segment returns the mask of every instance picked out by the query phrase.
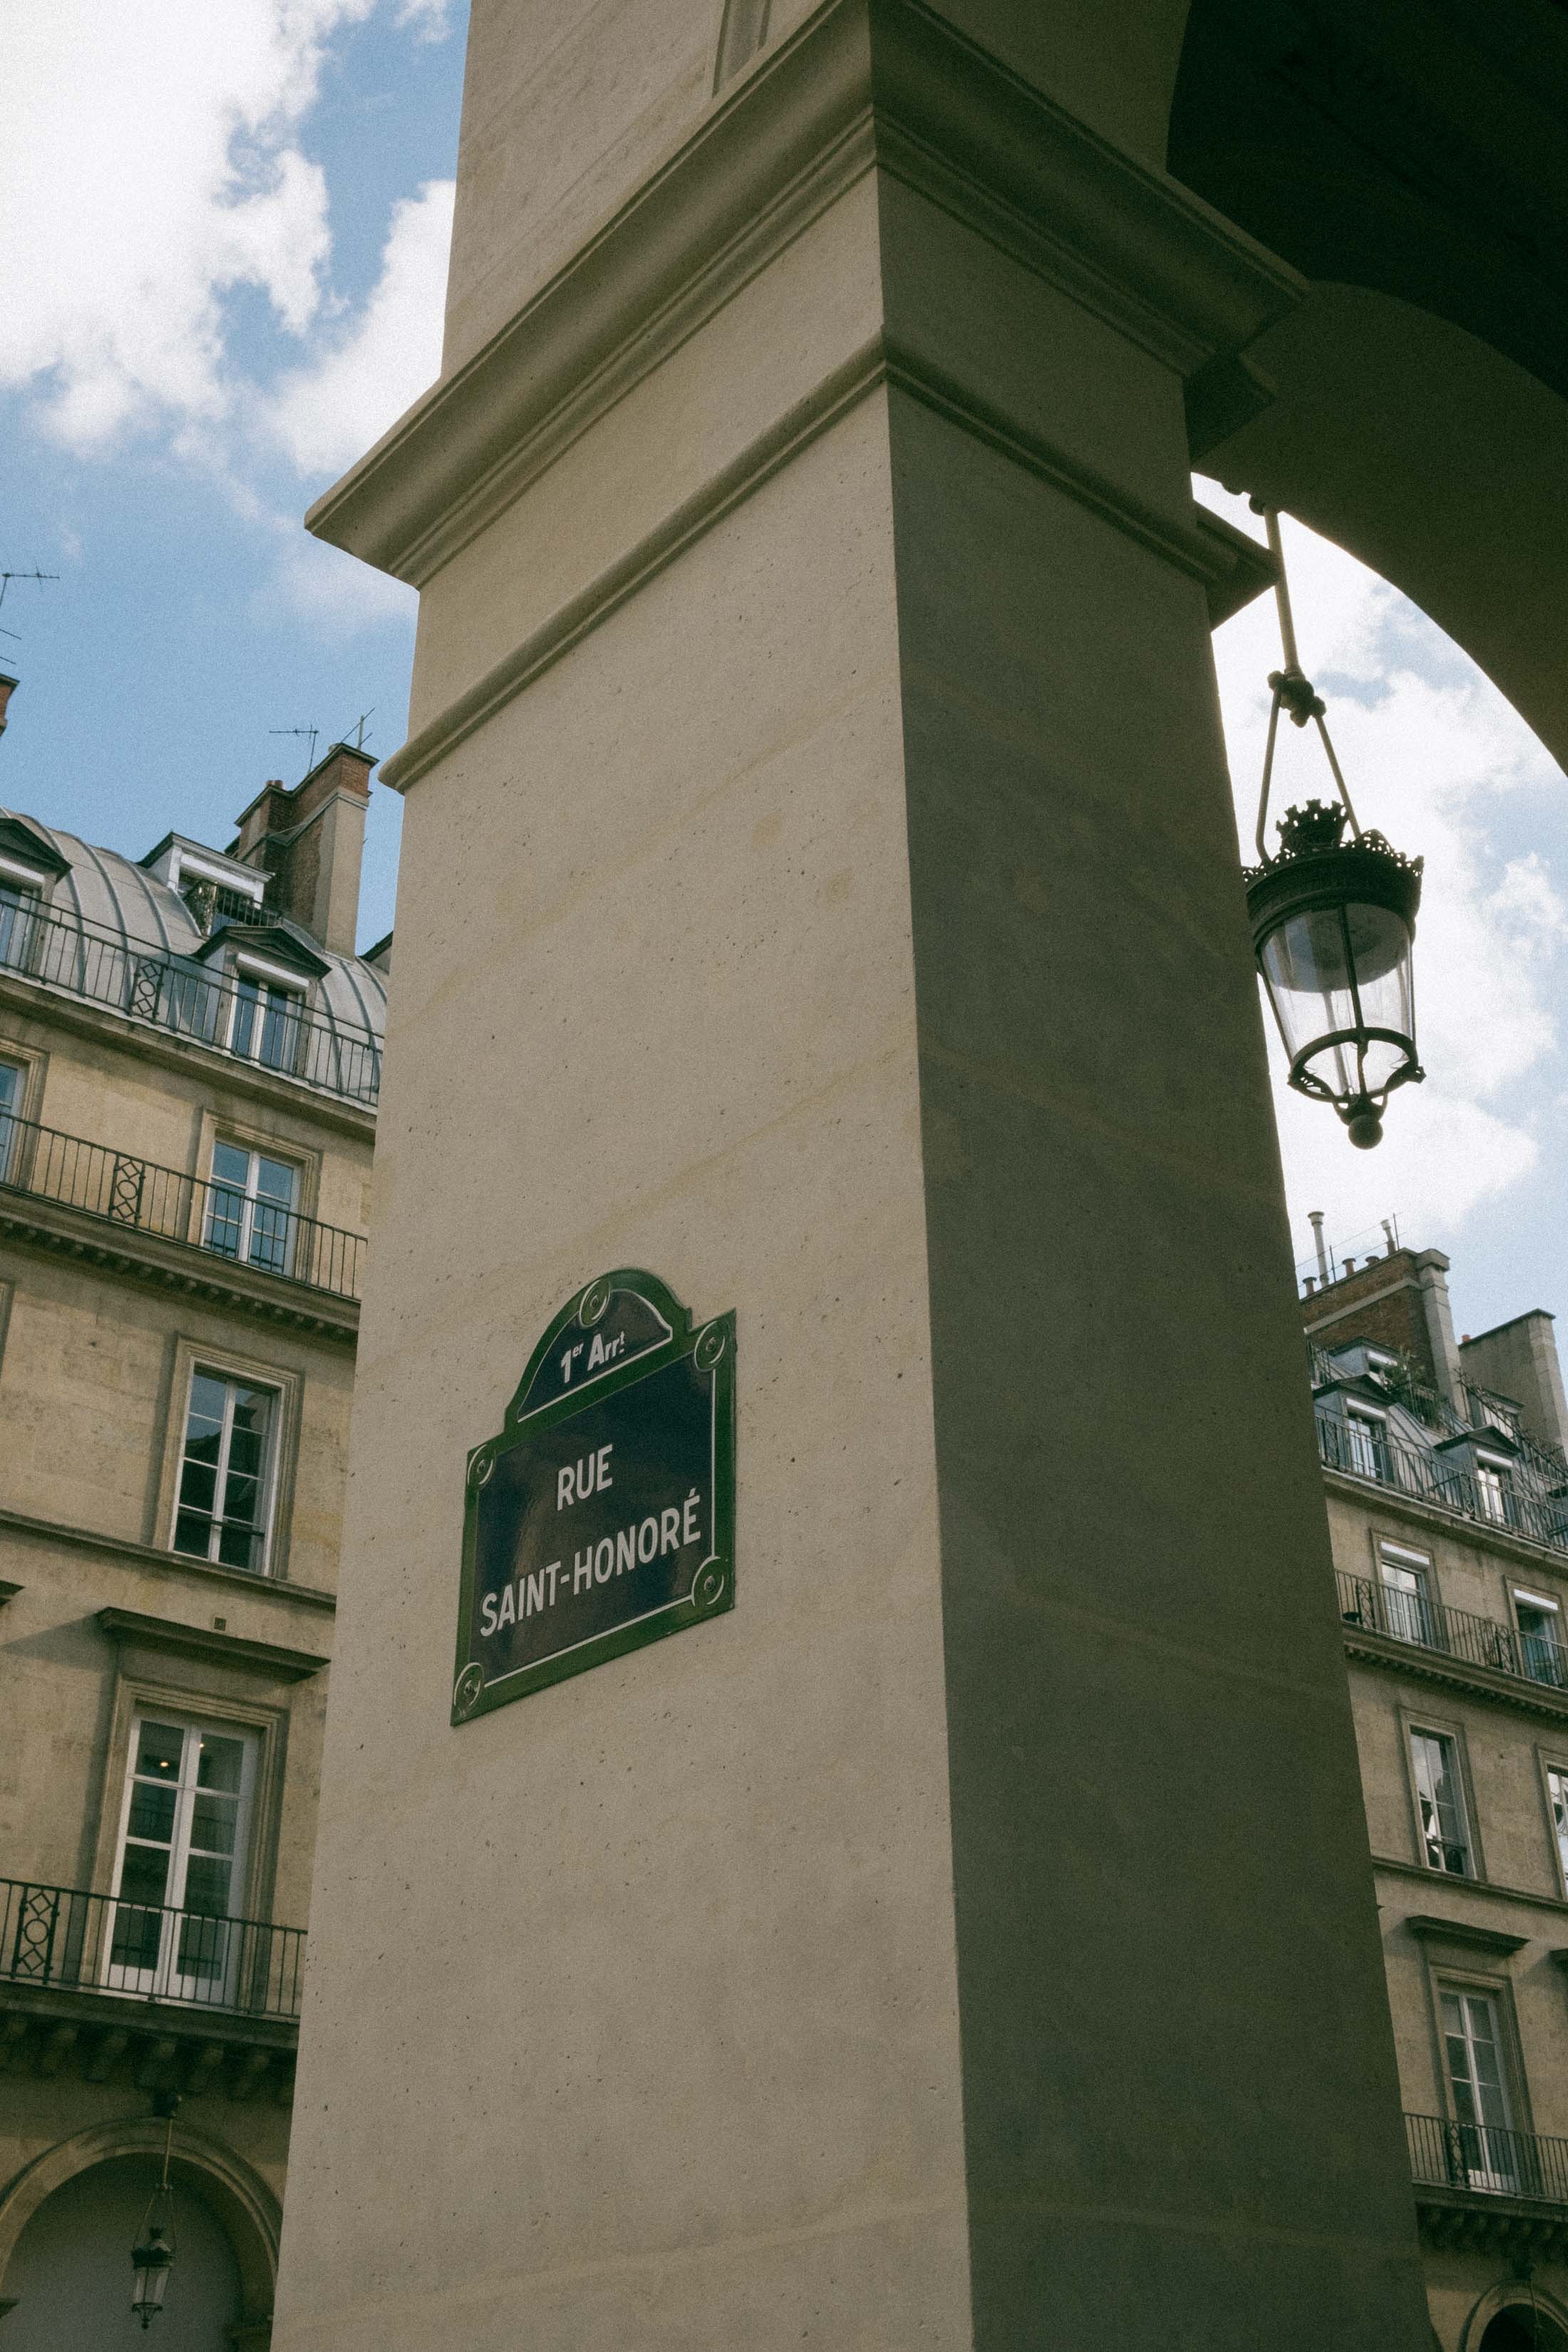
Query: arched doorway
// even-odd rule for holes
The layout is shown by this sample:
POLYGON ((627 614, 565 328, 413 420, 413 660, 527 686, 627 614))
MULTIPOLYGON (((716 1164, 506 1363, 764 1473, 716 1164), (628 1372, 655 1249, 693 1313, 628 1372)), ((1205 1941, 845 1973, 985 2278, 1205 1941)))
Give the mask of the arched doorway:
MULTIPOLYGON (((148 2153, 116 2158, 74 2174, 40 2203, 21 2231, 6 2273, 5 2293, 17 2300, 5 2323, 6 2352, 79 2352, 79 2347, 132 2342, 130 2252, 158 2177, 157 2161, 148 2153)), ((176 2191, 176 2262, 158 2329, 163 2352, 227 2352, 243 2302, 237 2257, 217 2215, 187 2179, 176 2191)))
POLYGON ((1568 2336, 1553 2318, 1527 2304, 1515 2303, 1496 2314, 1489 2323, 1479 2341, 1477 2352, 1568 2352, 1568 2336))

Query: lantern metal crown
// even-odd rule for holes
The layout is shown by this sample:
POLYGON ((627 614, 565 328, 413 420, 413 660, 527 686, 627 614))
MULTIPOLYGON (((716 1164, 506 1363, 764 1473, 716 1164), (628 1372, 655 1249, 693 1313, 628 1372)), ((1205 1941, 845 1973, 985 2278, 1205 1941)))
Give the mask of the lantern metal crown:
POLYGON ((1355 1146, 1369 1149, 1380 1140, 1386 1098, 1396 1087, 1424 1078, 1416 1055, 1411 956, 1424 864, 1394 850, 1381 834, 1360 827, 1326 726, 1325 706, 1299 665, 1277 510, 1253 500, 1266 519, 1286 663, 1268 679, 1272 695, 1256 836, 1259 864, 1244 871, 1255 954, 1289 1061, 1289 1083, 1300 1092, 1333 1105, 1355 1146), (1312 800, 1279 820, 1279 847, 1271 857, 1264 839, 1280 711, 1300 729, 1315 724, 1338 794, 1338 804, 1312 800))

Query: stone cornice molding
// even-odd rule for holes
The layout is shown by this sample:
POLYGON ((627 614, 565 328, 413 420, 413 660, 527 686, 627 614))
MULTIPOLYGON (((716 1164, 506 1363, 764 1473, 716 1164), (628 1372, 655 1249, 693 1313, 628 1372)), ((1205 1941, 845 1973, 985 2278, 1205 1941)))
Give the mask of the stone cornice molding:
POLYGON ((1568 1694, 1554 1691, 1549 1685, 1537 1684, 1392 1636, 1346 1626, 1344 1632, 1346 1655, 1365 1664, 1384 1667, 1412 1679, 1489 1700, 1561 1724, 1568 1724, 1568 1694))
POLYGON ((1459 1920, 1435 1915, 1415 1914, 1407 1915, 1403 1924, 1408 1933, 1425 1942, 1445 1942, 1462 1945, 1500 1958, 1509 1957, 1525 1948, 1531 1938, 1492 1928, 1472 1920, 1459 1920))
POLYGON ((433 388, 307 515, 309 529, 381 569, 418 586, 869 169, 884 168, 1088 305, 1185 376, 1247 343, 1301 296, 1303 281, 1173 180, 1134 161, 990 57, 920 0, 826 0, 802 26, 716 102, 692 133, 580 250, 473 358, 433 388))
MULTIPOLYGON (((314 1611, 336 1612, 336 1596, 329 1591, 297 1583, 282 1576, 262 1576, 79 1526, 47 1520, 5 1507, 0 1507, 0 1532, 23 1539, 102 1553, 135 1570, 153 1570, 163 1576, 186 1582, 192 1591, 216 1583, 314 1611)), ((26 1589, 22 1584, 0 1582, 0 1594, 8 1600, 26 1589)))
POLYGON ((73 1257, 103 1270, 200 1299, 222 1308, 352 1347, 357 1343, 359 1302, 256 1271, 194 1245, 113 1222, 38 1196, 6 1191, 0 1198, 0 1234, 56 1255, 73 1257))
POLYGON ((381 766, 382 782, 406 790, 780 468, 869 394, 885 385, 901 392, 1055 487, 1201 584, 1208 596, 1211 625, 1216 625, 1269 583, 1272 574, 1268 551, 1217 516, 1197 508, 1190 523, 1163 513, 1040 435, 1028 422, 976 395, 878 334, 862 346, 554 612, 423 727, 381 766))
POLYGON ((97 1624, 107 1638, 120 1644, 195 1658, 205 1664, 218 1664, 259 1675, 263 1680, 289 1683, 310 1677, 327 1667, 331 1660, 323 1655, 138 1612, 110 1607, 96 1612, 97 1624))

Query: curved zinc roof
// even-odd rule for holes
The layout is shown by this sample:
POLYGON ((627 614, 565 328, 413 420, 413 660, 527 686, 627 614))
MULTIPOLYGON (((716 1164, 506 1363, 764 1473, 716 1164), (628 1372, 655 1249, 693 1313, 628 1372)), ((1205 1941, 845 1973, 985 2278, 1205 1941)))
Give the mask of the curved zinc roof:
MULTIPOLYGON (((21 813, 0 810, 0 816, 16 814, 35 832, 51 843, 69 865, 50 893, 51 907, 127 942, 151 944, 175 956, 194 952, 204 936, 182 898, 174 888, 121 854, 90 845, 21 813)), ((294 932, 328 968, 312 996, 312 1009, 334 1027, 382 1036, 384 1027, 386 992, 384 977, 362 958, 336 955, 300 927, 268 912, 264 919, 294 932)))

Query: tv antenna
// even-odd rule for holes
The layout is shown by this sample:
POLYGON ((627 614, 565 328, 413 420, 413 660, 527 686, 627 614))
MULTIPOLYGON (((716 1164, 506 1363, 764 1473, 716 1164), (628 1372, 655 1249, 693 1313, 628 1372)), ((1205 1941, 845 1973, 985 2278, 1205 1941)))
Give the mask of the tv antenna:
MULTIPOLYGON (((41 583, 58 580, 60 575, 46 573, 35 568, 30 570, 0 569, 0 606, 4 604, 5 594, 14 579, 41 583)), ((0 628, 1 633, 20 643, 20 634, 7 628, 0 628)))
POLYGON ((374 705, 359 716, 355 725, 353 748, 363 751, 365 723, 374 713, 374 705))
POLYGON ((315 725, 307 727, 276 728, 268 730, 272 736, 309 737, 310 748, 306 773, 310 773, 315 763, 315 748, 320 730, 315 725))

